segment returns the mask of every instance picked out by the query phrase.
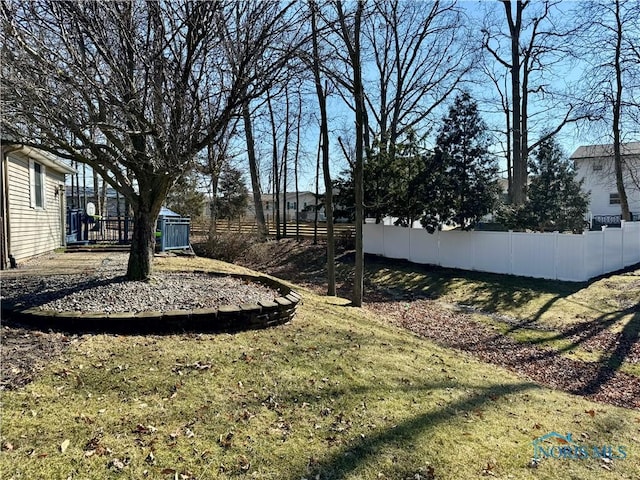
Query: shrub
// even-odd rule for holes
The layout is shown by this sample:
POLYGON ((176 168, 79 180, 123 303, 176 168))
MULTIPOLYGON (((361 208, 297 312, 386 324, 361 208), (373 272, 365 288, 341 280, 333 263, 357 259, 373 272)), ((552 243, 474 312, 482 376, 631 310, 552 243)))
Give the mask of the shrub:
POLYGON ((199 254, 206 257, 216 259, 227 262, 232 263, 242 256, 254 245, 260 241, 257 235, 253 234, 234 232, 223 232, 209 235, 206 242, 199 247, 199 254))

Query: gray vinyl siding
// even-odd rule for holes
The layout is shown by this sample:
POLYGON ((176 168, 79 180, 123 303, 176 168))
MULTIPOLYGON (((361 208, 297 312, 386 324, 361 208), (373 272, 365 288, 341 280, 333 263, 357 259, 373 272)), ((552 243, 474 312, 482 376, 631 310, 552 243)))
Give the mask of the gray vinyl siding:
POLYGON ((64 183, 64 175, 48 167, 45 169, 44 188, 44 208, 32 208, 30 199, 32 192, 30 186, 29 157, 14 152, 8 155, 8 183, 10 238, 9 250, 16 260, 24 259, 51 251, 61 246, 62 242, 61 207, 61 195, 55 196, 55 189, 64 183))

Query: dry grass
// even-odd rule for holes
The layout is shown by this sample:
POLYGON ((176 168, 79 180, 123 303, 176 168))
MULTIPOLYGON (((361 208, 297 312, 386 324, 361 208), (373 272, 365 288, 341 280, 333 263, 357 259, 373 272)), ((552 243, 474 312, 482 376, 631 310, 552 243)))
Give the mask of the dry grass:
MULTIPOLYGON (((293 323, 269 330, 246 332, 233 335, 85 336, 28 387, 3 394, 0 470, 3 478, 45 479, 70 478, 192 479, 245 478, 299 480, 303 478, 339 479, 472 479, 484 477, 530 479, 631 479, 640 477, 640 412, 591 403, 582 398, 541 388, 506 371, 440 347, 387 324, 372 313, 346 306, 345 300, 321 298, 303 289, 304 303, 293 323), (626 460, 543 460, 536 470, 528 465, 533 454, 532 439, 551 431, 572 432, 582 445, 622 445, 628 447, 626 460)), ((158 268, 170 270, 211 269, 237 271, 241 268, 204 259, 159 259, 158 268)))

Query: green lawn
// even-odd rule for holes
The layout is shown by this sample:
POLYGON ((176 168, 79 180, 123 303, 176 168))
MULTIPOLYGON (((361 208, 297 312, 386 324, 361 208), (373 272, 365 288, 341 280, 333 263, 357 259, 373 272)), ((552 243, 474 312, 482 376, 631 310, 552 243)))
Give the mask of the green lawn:
MULTIPOLYGON (((595 403, 540 387, 499 368, 478 362, 469 356, 448 350, 387 324, 372 313, 346 306, 346 301, 321 297, 300 289, 305 301, 293 323, 268 330, 245 332, 232 335, 84 336, 61 358, 48 366, 36 381, 22 389, 2 393, 2 420, 0 468, 2 478, 43 479, 89 478, 168 479, 252 478, 269 479, 472 479, 486 477, 513 479, 634 479, 640 477, 640 412, 595 403), (550 432, 571 433, 581 446, 626 446, 627 459, 610 461, 545 459, 534 469, 529 466, 535 438, 550 432)), ((184 270, 194 268, 237 270, 241 268, 202 259, 161 259, 158 268, 184 270)), ((447 295, 457 295, 451 282, 447 295)))

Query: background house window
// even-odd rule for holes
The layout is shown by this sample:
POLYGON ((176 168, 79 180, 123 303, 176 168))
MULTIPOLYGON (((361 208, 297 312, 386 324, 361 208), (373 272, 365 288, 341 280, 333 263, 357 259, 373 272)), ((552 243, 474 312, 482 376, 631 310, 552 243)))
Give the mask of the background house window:
POLYGON ((620 201, 620 197, 618 193, 611 193, 609 197, 610 197, 610 205, 616 205, 621 203, 620 201))
POLYGON ((597 163, 593 165, 593 171, 602 171, 603 167, 604 166, 600 163, 597 163))
POLYGON ((45 175, 46 167, 43 165, 29 158, 30 188, 30 204, 32 208, 45 208, 45 175))

